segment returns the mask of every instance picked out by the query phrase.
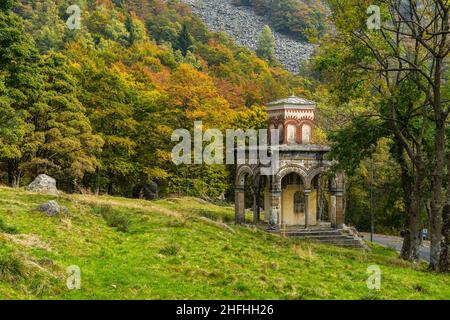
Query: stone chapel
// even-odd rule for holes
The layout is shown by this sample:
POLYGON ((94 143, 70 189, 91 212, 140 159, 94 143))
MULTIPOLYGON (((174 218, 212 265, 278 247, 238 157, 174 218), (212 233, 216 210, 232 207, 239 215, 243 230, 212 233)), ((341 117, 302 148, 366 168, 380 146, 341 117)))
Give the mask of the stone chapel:
POLYGON ((326 157, 330 149, 328 146, 314 144, 314 135, 316 103, 296 96, 286 98, 272 102, 267 105, 268 117, 268 129, 279 129, 280 138, 278 145, 270 145, 271 149, 277 148, 279 152, 279 164, 277 172, 270 176, 260 175, 261 166, 257 164, 240 164, 236 166, 235 193, 235 222, 239 224, 246 222, 246 207, 253 207, 253 213, 252 221, 255 225, 263 219, 269 226, 269 230, 325 228, 340 229, 344 228, 344 177, 343 173, 333 174, 329 171, 333 163, 326 157), (250 197, 245 194, 246 190, 252 194, 252 203, 248 204, 250 197))

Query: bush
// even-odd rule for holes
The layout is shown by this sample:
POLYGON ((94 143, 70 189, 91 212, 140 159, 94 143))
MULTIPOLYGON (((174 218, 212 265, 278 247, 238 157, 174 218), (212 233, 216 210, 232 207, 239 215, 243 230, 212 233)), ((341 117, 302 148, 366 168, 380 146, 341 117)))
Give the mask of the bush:
POLYGON ((18 231, 15 227, 9 226, 4 222, 3 218, 0 217, 0 232, 3 232, 9 234, 17 234, 18 232, 18 231))
POLYGON ((51 295, 58 294, 61 290, 65 290, 65 288, 60 280, 60 277, 54 275, 54 272, 58 270, 54 265, 47 266, 33 267, 33 264, 29 264, 25 261, 29 260, 24 256, 13 253, 8 251, 0 250, 0 283, 8 283, 25 294, 30 295, 51 295), (47 272, 43 272, 44 268, 47 272))
POLYGON ((113 210, 114 209, 110 206, 101 206, 98 210, 100 214, 110 228, 111 227, 115 228, 119 231, 123 232, 127 232, 129 231, 130 221, 128 217, 118 212, 113 210))
POLYGON ((0 256, 0 280, 8 282, 14 282, 21 278, 26 278, 26 268, 24 264, 20 258, 16 256, 11 254, 6 254, 8 255, 0 256))
POLYGON ((179 246, 175 244, 171 244, 171 245, 166 246, 160 249, 159 252, 164 255, 169 256, 175 256, 179 253, 180 249, 180 247, 179 246))

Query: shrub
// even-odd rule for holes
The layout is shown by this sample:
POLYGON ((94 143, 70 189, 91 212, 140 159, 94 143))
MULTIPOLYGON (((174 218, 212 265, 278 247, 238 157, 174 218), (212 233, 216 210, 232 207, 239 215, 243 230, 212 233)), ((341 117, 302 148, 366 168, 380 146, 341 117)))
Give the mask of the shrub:
POLYGON ((166 246, 160 249, 159 252, 164 255, 169 256, 174 256, 178 254, 180 250, 180 248, 179 246, 175 244, 171 244, 171 245, 166 246))
POLYGON ((0 257, 0 280, 8 282, 14 282, 19 279, 26 277, 26 268, 24 264, 20 258, 12 254, 8 254, 0 257))
POLYGON ((10 234, 17 234, 18 232, 18 231, 15 227, 9 226, 5 223, 3 219, 0 216, 0 232, 2 232, 10 234))
POLYGON ((98 210, 100 214, 105 221, 108 226, 111 227, 115 228, 119 231, 123 232, 127 232, 129 231, 130 221, 128 217, 118 212, 113 210, 114 209, 110 206, 102 206, 98 208, 98 210))

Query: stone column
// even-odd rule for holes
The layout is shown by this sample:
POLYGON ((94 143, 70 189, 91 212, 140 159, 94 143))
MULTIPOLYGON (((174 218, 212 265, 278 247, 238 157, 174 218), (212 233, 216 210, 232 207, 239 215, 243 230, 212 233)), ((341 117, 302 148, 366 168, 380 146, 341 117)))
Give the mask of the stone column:
POLYGON ((281 213, 281 190, 271 190, 270 198, 271 202, 270 209, 270 219, 269 223, 270 225, 270 229, 275 230, 279 228, 280 221, 279 221, 281 213))
POLYGON ((316 200, 317 208, 316 207, 317 213, 317 222, 319 225, 323 218, 323 204, 322 199, 321 180, 319 176, 318 180, 318 184, 316 196, 316 200))
POLYGON ((240 224, 245 223, 245 191, 244 187, 236 187, 235 190, 235 222, 236 224, 240 224))
POLYGON ((261 212, 261 194, 261 187, 259 186, 258 185, 256 198, 257 208, 257 222, 260 222, 261 212))
POLYGON ((344 192, 340 191, 337 191, 335 195, 336 195, 336 226, 338 229, 342 229, 344 226, 345 221, 344 210, 344 192))
POLYGON ((253 187, 253 212, 254 216, 253 217, 253 222, 256 226, 259 220, 259 199, 259 188, 257 187, 253 187))
POLYGON ((332 192, 330 196, 329 207, 329 216, 332 228, 336 228, 337 227, 336 214, 336 209, 337 199, 335 193, 336 192, 332 192))
POLYGON ((264 191, 264 222, 269 223, 270 219, 270 204, 271 202, 270 189, 267 185, 264 191))
POLYGON ((311 192, 311 190, 307 189, 304 190, 305 196, 305 228, 308 229, 309 227, 309 196, 311 192))

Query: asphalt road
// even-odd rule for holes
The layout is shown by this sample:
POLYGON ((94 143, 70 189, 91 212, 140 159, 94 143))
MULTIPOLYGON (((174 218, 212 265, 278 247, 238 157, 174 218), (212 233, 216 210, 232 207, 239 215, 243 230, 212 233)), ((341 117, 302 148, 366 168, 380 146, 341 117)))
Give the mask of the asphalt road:
MULTIPOLYGON (((391 236, 376 234, 374 234, 373 238, 373 242, 380 245, 387 247, 393 248, 400 253, 402 247, 403 239, 400 237, 391 236)), ((419 258, 425 261, 428 262, 430 261, 430 249, 429 242, 425 241, 420 247, 419 252, 419 258)), ((365 240, 370 241, 370 233, 361 233, 365 240)))

